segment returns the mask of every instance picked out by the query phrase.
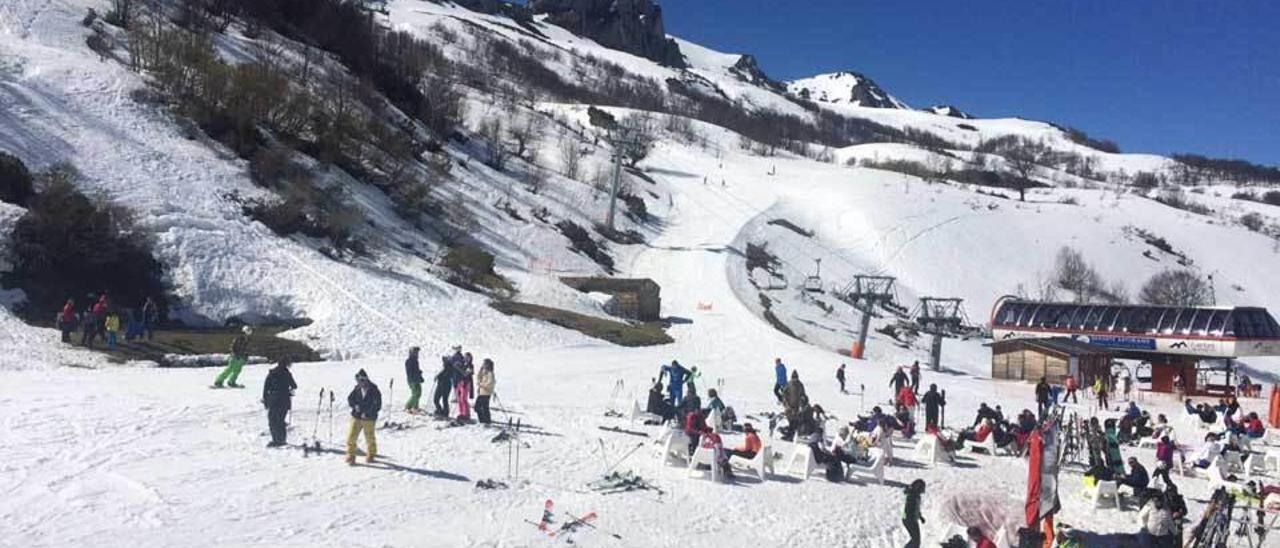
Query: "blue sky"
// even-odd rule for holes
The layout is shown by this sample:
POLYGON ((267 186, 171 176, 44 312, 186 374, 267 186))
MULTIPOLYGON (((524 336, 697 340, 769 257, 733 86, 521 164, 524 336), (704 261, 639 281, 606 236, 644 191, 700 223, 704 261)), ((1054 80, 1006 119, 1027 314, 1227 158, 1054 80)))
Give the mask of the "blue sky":
POLYGON ((1250 0, 1078 1, 1059 0, 967 2, 827 0, 661 0, 668 33, 720 50, 756 54, 766 72, 780 80, 845 69, 863 72, 893 94, 916 107, 948 102, 983 117, 1019 116, 1073 125, 1094 136, 1116 140, 1125 151, 1162 153, 1192 152, 1280 166, 1280 3, 1250 0))

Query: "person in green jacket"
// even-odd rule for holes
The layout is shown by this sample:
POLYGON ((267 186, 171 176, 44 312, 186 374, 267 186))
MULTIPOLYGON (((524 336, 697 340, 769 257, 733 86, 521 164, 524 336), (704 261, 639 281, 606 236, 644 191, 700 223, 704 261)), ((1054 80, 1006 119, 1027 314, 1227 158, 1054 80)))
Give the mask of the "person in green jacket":
POLYGON ((251 326, 244 326, 241 334, 234 339, 231 346, 231 355, 226 366, 220 373, 215 380, 213 388, 222 388, 224 383, 233 388, 242 388, 242 385, 237 384, 238 377, 248 358, 247 349, 252 330, 251 326))
POLYGON ((920 524, 926 521, 920 510, 921 498, 925 491, 926 486, 924 480, 917 479, 904 489, 906 497, 903 513, 903 524, 910 538, 905 548, 919 548, 921 544, 920 524))

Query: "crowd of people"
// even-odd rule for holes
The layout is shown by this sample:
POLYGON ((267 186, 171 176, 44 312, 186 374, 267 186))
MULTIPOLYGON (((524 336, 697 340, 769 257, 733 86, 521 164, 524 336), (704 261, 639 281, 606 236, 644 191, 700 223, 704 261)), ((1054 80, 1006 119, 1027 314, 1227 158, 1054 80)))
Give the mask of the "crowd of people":
POLYGON ((55 317, 55 326, 61 334, 61 342, 75 345, 74 336, 79 331, 79 345, 92 350, 96 341, 101 340, 108 350, 115 350, 120 343, 144 339, 152 341, 155 329, 160 320, 160 309, 156 301, 149 297, 137 308, 118 307, 106 293, 89 297, 87 306, 79 310, 74 299, 68 299, 55 317))

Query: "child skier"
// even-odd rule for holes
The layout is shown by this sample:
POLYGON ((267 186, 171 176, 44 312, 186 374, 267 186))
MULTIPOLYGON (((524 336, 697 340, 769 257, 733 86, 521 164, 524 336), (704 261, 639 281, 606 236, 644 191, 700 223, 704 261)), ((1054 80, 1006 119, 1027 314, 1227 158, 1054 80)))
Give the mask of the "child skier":
POLYGON ((230 350, 230 357, 226 366, 215 379, 213 388, 222 388, 224 383, 233 388, 244 388, 236 382, 243 366, 247 361, 247 350, 250 337, 253 331, 250 326, 243 326, 242 334, 237 336, 232 342, 230 350))

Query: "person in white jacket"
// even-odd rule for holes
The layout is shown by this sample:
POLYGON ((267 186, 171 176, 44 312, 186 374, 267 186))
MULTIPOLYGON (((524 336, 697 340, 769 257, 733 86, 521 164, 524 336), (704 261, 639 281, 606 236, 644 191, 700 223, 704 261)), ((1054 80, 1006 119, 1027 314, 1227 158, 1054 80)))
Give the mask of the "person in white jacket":
POLYGON ((1150 499, 1148 503, 1140 510, 1137 517, 1142 526, 1140 537, 1141 546, 1158 548, 1173 547, 1175 538, 1175 526, 1172 514, 1165 506, 1165 502, 1163 496, 1157 496, 1150 499))
POLYGON ((479 371, 476 375, 476 397, 474 406, 479 422, 483 424, 488 424, 491 422, 490 411, 490 399, 494 393, 496 380, 494 374, 494 364, 492 360, 487 358, 483 360, 482 365, 479 371))

